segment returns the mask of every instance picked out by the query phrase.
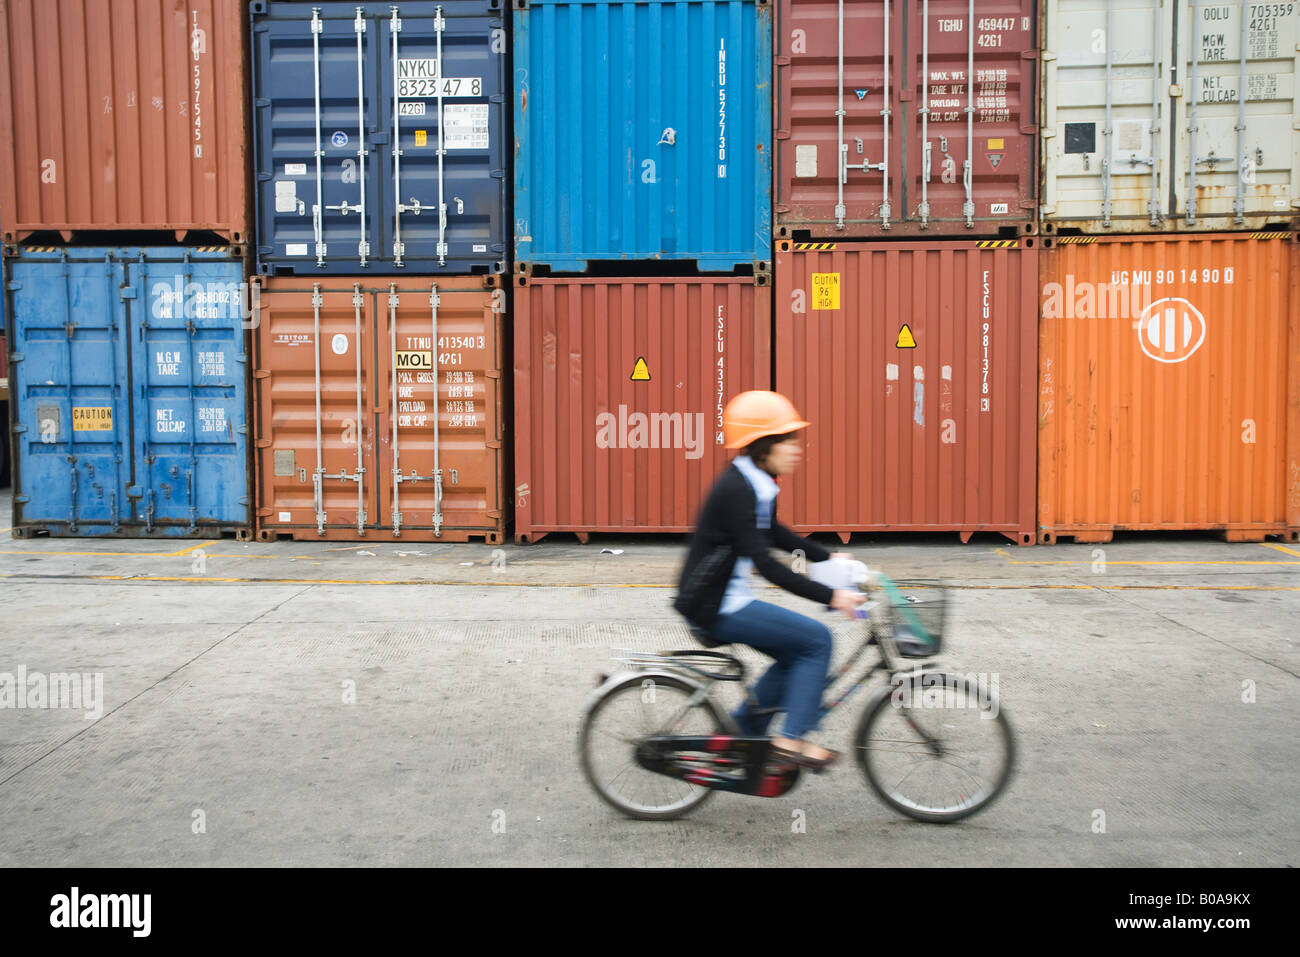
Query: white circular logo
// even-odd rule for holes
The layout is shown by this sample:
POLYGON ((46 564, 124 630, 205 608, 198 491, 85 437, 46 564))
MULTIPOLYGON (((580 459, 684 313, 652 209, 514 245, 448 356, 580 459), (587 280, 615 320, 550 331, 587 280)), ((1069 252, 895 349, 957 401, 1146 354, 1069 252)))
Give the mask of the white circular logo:
POLYGON ((1184 298, 1164 298, 1151 303, 1142 313, 1137 323, 1140 345, 1146 355, 1159 362, 1174 363, 1185 361, 1195 353, 1204 341, 1206 333, 1206 322, 1199 310, 1184 298))
POLYGON ((331 138, 332 145, 338 148, 344 147, 349 143, 349 138, 346 132, 340 130, 334 132, 331 138))
POLYGON ((348 349, 348 339, 346 335, 342 334, 335 334, 332 339, 332 351, 337 355, 344 355, 348 349))

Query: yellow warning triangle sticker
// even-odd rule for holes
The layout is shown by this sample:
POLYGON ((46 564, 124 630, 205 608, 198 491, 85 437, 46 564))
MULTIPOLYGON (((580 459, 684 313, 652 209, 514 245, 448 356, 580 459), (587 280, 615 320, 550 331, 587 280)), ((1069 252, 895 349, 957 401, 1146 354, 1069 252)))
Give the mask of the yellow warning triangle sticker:
POLYGON ((638 357, 633 371, 631 375, 631 381, 650 381, 651 377, 644 357, 638 357))
POLYGON ((900 329, 896 345, 897 348, 916 348, 917 344, 910 329, 909 325, 905 323, 900 329))

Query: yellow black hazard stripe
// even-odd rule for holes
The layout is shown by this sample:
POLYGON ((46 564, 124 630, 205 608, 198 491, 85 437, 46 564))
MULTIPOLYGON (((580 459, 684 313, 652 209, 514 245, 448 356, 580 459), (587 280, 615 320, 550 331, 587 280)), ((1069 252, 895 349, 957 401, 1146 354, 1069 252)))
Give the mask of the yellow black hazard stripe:
POLYGON ((1263 232, 1255 232, 1250 234, 1252 239, 1262 240, 1273 239, 1287 239, 1291 237, 1291 233, 1284 231, 1267 231, 1263 232))
POLYGON ((1067 236, 1063 237, 1057 237, 1055 241, 1059 244, 1093 244, 1097 242, 1097 237, 1091 236, 1067 236))
POLYGON ((832 251, 836 249, 838 244, 833 242, 828 243, 790 243, 790 249, 794 251, 832 251))
POLYGON ((1019 248, 1019 240, 985 240, 976 242, 977 248, 986 249, 1015 248, 1019 248))

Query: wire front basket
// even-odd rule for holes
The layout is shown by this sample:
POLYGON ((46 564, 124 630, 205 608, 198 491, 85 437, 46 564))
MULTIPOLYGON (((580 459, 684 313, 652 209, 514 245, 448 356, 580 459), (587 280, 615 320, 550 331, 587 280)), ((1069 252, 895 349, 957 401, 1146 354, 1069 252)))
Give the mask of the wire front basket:
POLYGON ((892 637, 900 655, 907 658, 921 658, 936 655, 941 651, 946 625, 948 598, 948 590, 941 582, 929 580, 892 581, 884 578, 883 586, 889 602, 892 637))

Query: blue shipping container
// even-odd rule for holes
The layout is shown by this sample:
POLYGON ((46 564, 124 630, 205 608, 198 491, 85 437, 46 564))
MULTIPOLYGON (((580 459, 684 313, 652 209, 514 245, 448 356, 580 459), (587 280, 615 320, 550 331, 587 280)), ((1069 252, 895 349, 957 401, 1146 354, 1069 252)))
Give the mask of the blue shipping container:
POLYGON ((254 149, 258 271, 263 274, 338 275, 501 273, 506 263, 505 80, 506 34, 498 0, 384 3, 325 2, 313 3, 253 0, 251 18, 254 149))
POLYGON ((251 526, 247 414, 246 288, 241 266, 222 246, 201 249, 139 248, 22 249, 6 262, 6 298, 13 332, 11 374, 15 440, 13 527, 15 535, 207 536, 229 529, 244 537, 251 526))
POLYGON ((721 0, 714 2, 517 1, 514 12, 515 258, 519 264, 545 264, 558 271, 584 271, 590 260, 696 260, 701 270, 731 270, 737 265, 771 260, 771 6, 754 0, 721 0))

